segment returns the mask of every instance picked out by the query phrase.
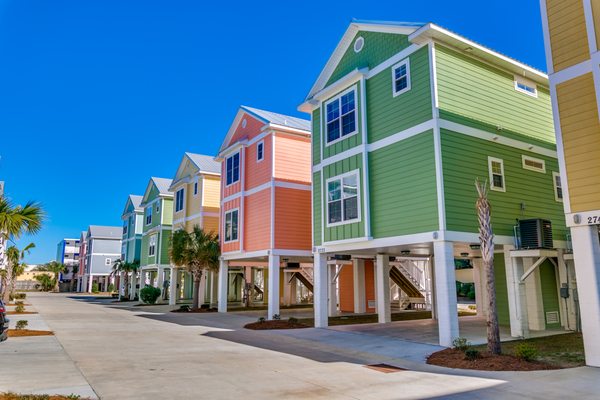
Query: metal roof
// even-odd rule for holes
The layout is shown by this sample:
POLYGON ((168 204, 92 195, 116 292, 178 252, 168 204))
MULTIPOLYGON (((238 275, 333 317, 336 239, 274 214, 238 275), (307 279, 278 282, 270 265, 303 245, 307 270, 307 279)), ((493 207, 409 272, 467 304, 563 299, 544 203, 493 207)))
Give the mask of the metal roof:
POLYGON ((138 195, 129 195, 129 198, 131 202, 134 207, 134 209, 139 209, 142 207, 140 207, 143 197, 138 195))
POLYGON ((255 108, 246 106, 240 106, 243 110, 265 121, 265 122, 307 131, 310 132, 311 128, 310 121, 300 118, 289 116, 255 108))
POLYGON ((185 152, 186 156, 198 167, 201 172, 208 172, 213 173, 220 174, 221 170, 221 166, 220 162, 216 161, 213 156, 210 156, 185 152))
POLYGON ((173 194, 169 190, 170 185, 171 187, 172 179, 153 177, 151 178, 154 183, 159 191, 160 194, 173 194))
POLYGON ((118 226, 102 226, 90 225, 88 230, 89 232, 89 236, 93 238, 108 238, 121 239, 123 234, 122 227, 118 226))

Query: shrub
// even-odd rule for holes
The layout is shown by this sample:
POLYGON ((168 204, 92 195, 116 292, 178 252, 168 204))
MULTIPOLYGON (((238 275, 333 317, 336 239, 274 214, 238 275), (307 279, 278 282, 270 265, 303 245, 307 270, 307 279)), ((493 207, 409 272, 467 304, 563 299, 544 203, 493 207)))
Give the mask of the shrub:
POLYGON ((471 344, 467 339, 462 337, 458 337, 453 340, 452 343, 453 348, 464 352, 465 351, 471 346, 471 344))
POLYGON ((279 320, 281 319, 280 314, 273 314, 273 320, 279 320))
POLYGON ((114 284, 110 283, 108 286, 108 292, 113 292, 115 288, 114 284))
POLYGON ((465 350, 465 359, 472 361, 480 357, 480 353, 477 349, 471 348, 469 348, 465 350))
POLYGON ((11 293, 9 297, 10 301, 20 300, 24 300, 26 297, 26 293, 11 293))
POLYGON ((189 312, 190 310, 190 306, 188 305, 181 305, 179 309, 180 311, 185 312, 189 312))
POLYGON ((267 320, 263 317, 259 317, 258 320, 259 323, 263 323, 267 320))
POLYGON ((98 293, 99 291, 99 286, 97 282, 93 282, 92 285, 92 293, 98 293))
POLYGON ((467 293, 467 297, 472 300, 474 300, 476 298, 476 294, 474 288, 470 288, 472 289, 467 293))
POLYGON ((288 320, 288 322, 292 324, 296 324, 298 323, 298 319, 294 317, 290 317, 288 320))
POLYGON ((25 310, 24 304, 23 301, 20 301, 16 302, 15 312, 20 313, 24 312, 25 310))
POLYGON ((515 356, 526 361, 532 361, 537 357, 538 353, 536 348, 532 345, 528 343, 521 343, 516 346, 515 351, 515 356))
POLYGON ((16 330, 20 330, 25 329, 28 325, 28 321, 26 320, 20 320, 16 322, 16 330))
POLYGON ((148 285, 141 289, 140 292, 140 297, 142 301, 143 302, 147 304, 155 304, 157 300, 161 294, 161 289, 148 285))

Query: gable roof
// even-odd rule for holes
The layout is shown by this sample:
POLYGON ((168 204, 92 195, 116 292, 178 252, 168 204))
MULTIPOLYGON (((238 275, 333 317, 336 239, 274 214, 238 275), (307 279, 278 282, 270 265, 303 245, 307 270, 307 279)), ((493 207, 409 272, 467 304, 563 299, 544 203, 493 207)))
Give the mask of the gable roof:
POLYGON ((132 195, 130 194, 127 199, 124 210, 123 209, 122 215, 128 214, 128 210, 130 205, 130 203, 133 208, 134 212, 135 211, 141 212, 142 210, 141 203, 143 199, 143 197, 138 195, 132 195))
POLYGON ((144 207, 147 201, 147 197, 151 190, 152 186, 156 187, 159 193, 159 195, 169 197, 173 197, 173 193, 168 190, 173 180, 165 178, 151 177, 144 193, 140 207, 144 207))
POLYGON ((311 126, 310 121, 305 119, 286 115, 242 105, 239 109, 229 130, 220 148, 219 153, 220 153, 230 145, 230 142, 245 113, 268 125, 270 125, 274 128, 288 128, 296 130, 304 131, 304 133, 310 135, 311 133, 311 126))
POLYGON ((88 229, 89 236, 93 238, 122 239, 122 227, 118 226, 104 226, 90 225, 88 229))
POLYGON ((198 170, 192 174, 201 173, 220 176, 221 172, 221 166, 220 162, 216 161, 214 157, 205 155, 196 154, 188 152, 185 152, 183 157, 178 167, 176 174, 169 187, 169 191, 174 191, 174 187, 180 182, 188 178, 188 175, 183 175, 189 162, 198 170))

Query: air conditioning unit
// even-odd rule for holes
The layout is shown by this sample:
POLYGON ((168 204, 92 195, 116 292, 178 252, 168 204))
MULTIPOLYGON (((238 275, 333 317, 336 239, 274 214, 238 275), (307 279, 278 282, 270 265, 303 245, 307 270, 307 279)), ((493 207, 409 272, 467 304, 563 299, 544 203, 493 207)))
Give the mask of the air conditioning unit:
POLYGON ((520 247, 523 249, 549 249, 553 248, 552 228, 551 221, 542 219, 519 220, 520 242, 520 247))

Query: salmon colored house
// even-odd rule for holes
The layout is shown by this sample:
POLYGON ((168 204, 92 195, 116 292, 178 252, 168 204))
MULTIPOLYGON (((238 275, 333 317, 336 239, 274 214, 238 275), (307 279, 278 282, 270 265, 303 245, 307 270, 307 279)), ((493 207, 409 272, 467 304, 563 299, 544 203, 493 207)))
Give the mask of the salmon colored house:
POLYGON ((311 192, 311 156, 310 121, 243 106, 239 110, 219 151, 218 159, 221 163, 221 199, 220 234, 222 258, 219 272, 218 297, 219 312, 227 312, 227 305, 249 305, 268 301, 268 319, 279 313, 280 303, 291 304, 301 301, 312 302, 311 192))

